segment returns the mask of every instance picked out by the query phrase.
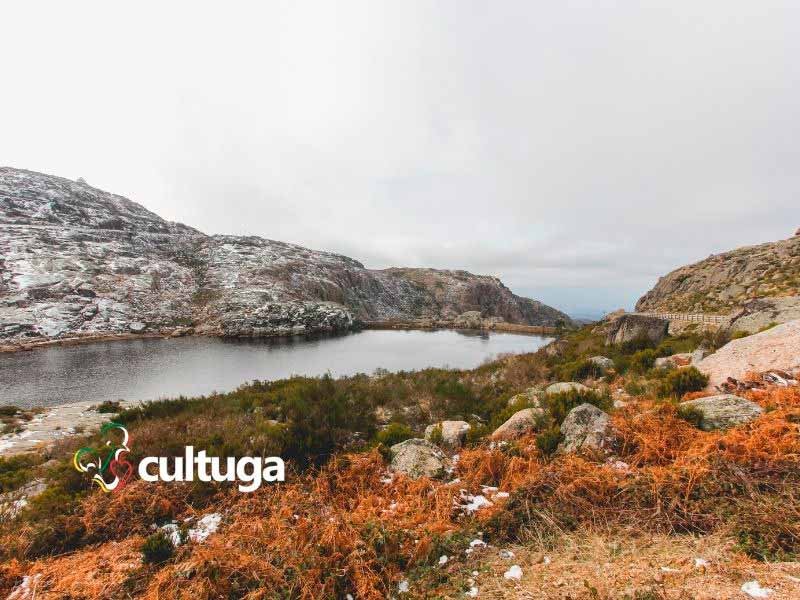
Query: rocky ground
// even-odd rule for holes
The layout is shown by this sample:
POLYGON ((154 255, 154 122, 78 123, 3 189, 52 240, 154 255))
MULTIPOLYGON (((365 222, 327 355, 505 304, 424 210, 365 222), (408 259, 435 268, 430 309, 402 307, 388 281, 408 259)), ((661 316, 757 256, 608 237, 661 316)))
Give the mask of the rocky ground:
POLYGON ((352 258, 257 237, 207 235, 181 224, 167 222, 138 204, 79 182, 18 169, 0 168, 0 344, 10 345, 74 337, 99 337, 125 333, 202 334, 241 336, 265 336, 348 329, 357 321, 384 320, 453 319, 468 311, 479 311, 482 317, 530 325, 554 325, 557 321, 570 322, 566 315, 541 303, 514 295, 497 278, 463 272, 426 269, 369 270, 352 258))

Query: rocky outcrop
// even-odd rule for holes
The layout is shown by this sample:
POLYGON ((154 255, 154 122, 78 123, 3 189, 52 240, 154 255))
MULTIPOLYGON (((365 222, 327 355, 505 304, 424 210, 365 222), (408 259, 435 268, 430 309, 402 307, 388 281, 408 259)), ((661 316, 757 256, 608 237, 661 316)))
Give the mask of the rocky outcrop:
POLYGON ((616 318, 608 324, 608 329, 605 345, 620 345, 640 339, 647 339, 656 345, 666 336, 669 324, 666 320, 650 316, 631 314, 625 314, 616 318))
POLYGON ((470 424, 464 421, 443 421, 438 423, 427 426, 424 433, 426 440, 433 442, 434 432, 438 431, 441 437, 441 441, 442 445, 452 449, 460 448, 464 443, 468 432, 471 428, 470 424))
POLYGON ((430 269, 399 269, 369 270, 352 258, 252 236, 207 235, 183 224, 167 222, 137 203, 79 182, 18 169, 0 168, 0 345, 53 339, 126 334, 164 334, 178 330, 216 335, 265 336, 346 329, 360 321, 432 319, 454 320, 459 317, 484 324, 496 320, 525 325, 553 325, 570 320, 562 313, 533 300, 516 296, 494 277, 430 269))
POLYGON ((683 408, 694 408, 702 414, 700 428, 707 431, 730 428, 753 420, 762 414, 763 410, 759 405, 744 398, 729 394, 722 394, 683 402, 679 405, 683 408))
POLYGON ((675 270, 659 279, 656 285, 637 302, 636 309, 641 312, 674 312, 731 314, 750 299, 796 296, 800 285, 800 236, 795 236, 790 239, 733 250, 675 270))
POLYGON ((774 327, 764 332, 731 341, 714 353, 705 358, 696 365, 699 370, 709 376, 708 389, 720 389, 729 377, 741 381, 750 373, 760 373, 773 370, 785 371, 791 373, 800 369, 800 319, 774 327))
POLYGON ((584 403, 572 409, 561 425, 562 440, 558 447, 560 453, 587 451, 595 451, 606 452, 611 450, 614 440, 610 417, 604 412, 595 406, 588 403, 584 403))
POLYGON ((527 408, 517 412, 492 433, 491 440, 510 440, 535 431, 537 425, 537 421, 545 412, 539 408, 527 408))
POLYGON ((749 301, 742 305, 732 316, 726 328, 729 332, 737 332, 756 333, 776 324, 780 324, 800 319, 800 296, 787 296, 789 297, 761 298, 749 301))
POLYGON ((402 473, 414 478, 424 477, 437 478, 443 476, 447 465, 447 459, 444 454, 437 446, 423 439, 413 438, 394 445, 390 448, 392 455, 390 467, 392 471, 402 473))

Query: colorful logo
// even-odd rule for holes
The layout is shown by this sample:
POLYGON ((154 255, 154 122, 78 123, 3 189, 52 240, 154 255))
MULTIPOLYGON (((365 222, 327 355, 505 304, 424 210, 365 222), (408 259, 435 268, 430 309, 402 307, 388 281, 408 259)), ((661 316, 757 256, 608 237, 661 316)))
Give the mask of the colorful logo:
POLYGON ((99 451, 88 447, 80 448, 73 456, 73 466, 81 473, 92 473, 92 482, 97 484, 104 492, 116 492, 123 488, 131 478, 134 472, 134 466, 124 458, 130 451, 130 437, 126 428, 116 422, 110 422, 103 425, 101 429, 101 434, 110 438, 105 443, 105 448, 99 451))

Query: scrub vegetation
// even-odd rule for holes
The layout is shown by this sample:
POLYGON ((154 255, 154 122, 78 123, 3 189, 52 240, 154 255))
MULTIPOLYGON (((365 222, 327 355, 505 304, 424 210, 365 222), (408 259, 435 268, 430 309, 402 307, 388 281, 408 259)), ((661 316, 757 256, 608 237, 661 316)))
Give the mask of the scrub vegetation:
MULTIPOLYGON (((133 482, 116 494, 103 494, 70 466, 71 454, 79 447, 101 443, 97 435, 66 438, 45 457, 35 454, 0 459, 0 490, 10 492, 37 478, 49 485, 14 517, 0 521, 0 593, 8 593, 28 575, 40 574, 38 598, 345 598, 385 598, 397 595, 401 581, 409 585, 408 597, 463 597, 473 574, 492 561, 480 549, 464 554, 476 537, 500 547, 557 549, 577 535, 665 536, 676 541, 710 535, 727 541, 746 561, 796 560, 800 551, 800 389, 774 387, 745 394, 768 411, 753 422, 725 431, 705 432, 698 428, 703 416, 677 405, 687 392, 694 398, 707 382, 695 368, 654 369, 654 359, 716 342, 696 336, 669 338, 657 346, 642 341, 619 348, 604 347, 602 337, 590 325, 562 337, 557 350, 505 357, 468 371, 431 369, 415 372, 251 382, 228 394, 150 402, 112 416, 131 431, 133 464, 145 456, 181 456, 187 444, 217 456, 283 456, 289 471, 284 484, 266 484, 252 493, 239 493, 234 485, 187 482, 182 484, 133 482), (411 437, 422 437, 426 426, 446 419, 467 421, 472 426, 451 476, 443 481, 387 474, 388 447, 411 437), (589 402, 609 413, 619 442, 613 463, 598 454, 559 454, 560 425, 573 407, 589 402), (544 397, 536 432, 511 442, 490 444, 489 434, 515 412, 531 404, 519 393, 560 379, 590 383, 591 391, 571 391, 544 397), (186 541, 175 548, 159 527, 170 522, 184 527, 211 512, 222 514, 220 530, 202 542, 186 541), (494 488, 506 493, 479 511, 464 511, 463 495, 488 494, 494 488), (601 370, 587 359, 601 353, 615 362, 613 369, 601 370), (613 404, 622 392, 626 402, 613 404)), ((601 575, 572 597, 600 597, 601 575)), ((660 597, 662 591, 642 588, 629 597, 660 597)))

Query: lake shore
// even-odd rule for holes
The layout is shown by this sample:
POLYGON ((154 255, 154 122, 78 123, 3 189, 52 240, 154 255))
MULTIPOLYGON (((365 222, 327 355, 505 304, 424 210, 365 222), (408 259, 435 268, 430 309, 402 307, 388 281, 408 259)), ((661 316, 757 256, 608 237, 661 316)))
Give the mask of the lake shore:
MULTIPOLYGON (((41 339, 25 342, 0 344, 0 354, 30 351, 57 346, 70 346, 117 341, 130 341, 148 339, 168 339, 178 337, 202 337, 229 338, 214 331, 200 331, 186 327, 177 327, 173 328, 164 328, 154 331, 135 333, 94 333, 76 334, 63 338, 41 339)), ((464 327, 448 321, 435 321, 422 319, 410 321, 398 321, 390 320, 360 322, 352 330, 440 330, 500 332, 537 335, 555 335, 560 331, 554 327, 519 324, 504 322, 487 322, 478 327, 464 327)), ((297 334, 287 334, 283 336, 268 336, 271 337, 291 337, 297 334)))

